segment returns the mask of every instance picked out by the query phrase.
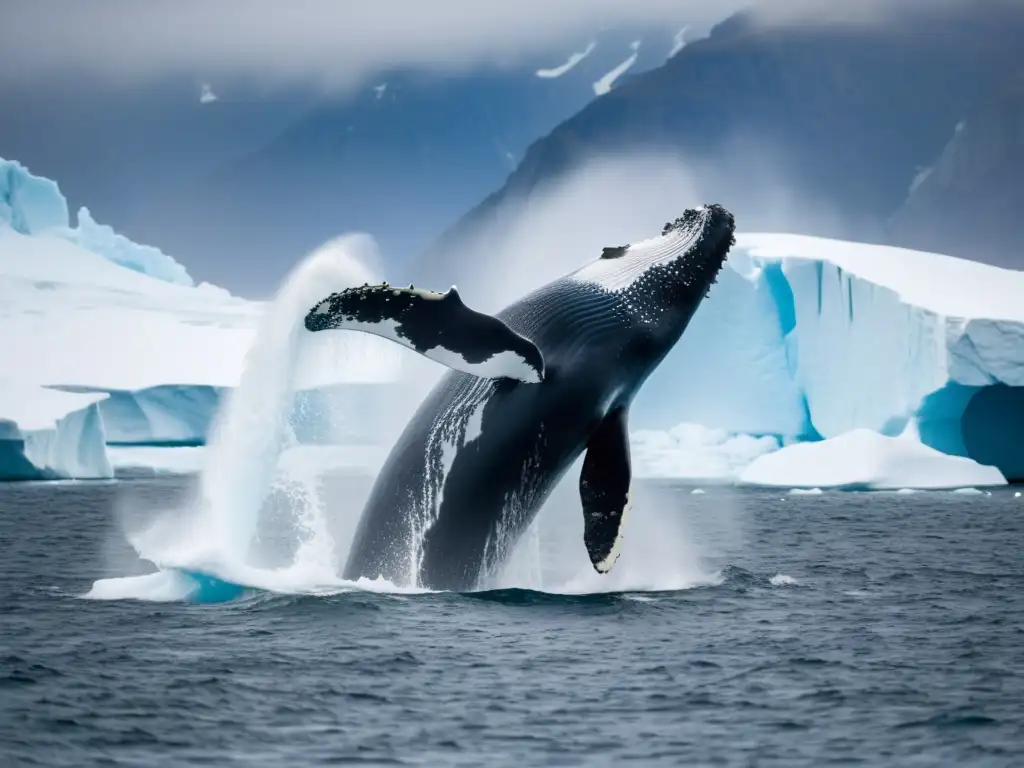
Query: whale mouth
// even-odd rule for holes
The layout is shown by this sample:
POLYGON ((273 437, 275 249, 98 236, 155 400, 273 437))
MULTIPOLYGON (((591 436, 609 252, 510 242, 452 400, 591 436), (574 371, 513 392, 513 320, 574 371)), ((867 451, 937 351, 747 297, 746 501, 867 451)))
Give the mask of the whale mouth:
POLYGON ((725 263, 731 248, 735 243, 735 220, 732 213, 719 204, 709 204, 698 208, 688 209, 679 217, 665 224, 662 233, 663 237, 679 236, 690 240, 691 244, 682 258, 689 274, 703 284, 706 297, 725 263))
MULTIPOLYGON (((693 250, 703 250, 710 255, 718 255, 724 240, 731 246, 734 238, 735 222, 733 214, 719 204, 711 204, 698 208, 688 209, 679 217, 665 224, 662 231, 662 236, 669 236, 675 233, 688 237, 695 237, 693 250)), ((720 253, 723 262, 728 253, 727 248, 720 253)))

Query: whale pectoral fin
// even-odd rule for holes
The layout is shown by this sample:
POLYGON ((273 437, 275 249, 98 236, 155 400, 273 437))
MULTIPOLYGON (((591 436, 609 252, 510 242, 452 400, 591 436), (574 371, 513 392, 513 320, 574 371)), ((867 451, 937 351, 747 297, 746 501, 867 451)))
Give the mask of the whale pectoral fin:
POLYGON ((305 328, 313 332, 334 329, 357 330, 389 339, 451 368, 485 378, 510 378, 529 383, 541 382, 544 375, 543 355, 534 343, 514 331, 498 318, 472 310, 463 303, 455 287, 444 293, 408 288, 396 288, 385 283, 352 288, 330 295, 310 310, 305 319, 305 328))
POLYGON ((620 552, 622 541, 622 525, 630 506, 631 466, 627 427, 627 408, 620 408, 608 413, 589 440, 580 480, 580 492, 584 516, 584 541, 591 561, 596 571, 603 573, 610 571, 620 552))

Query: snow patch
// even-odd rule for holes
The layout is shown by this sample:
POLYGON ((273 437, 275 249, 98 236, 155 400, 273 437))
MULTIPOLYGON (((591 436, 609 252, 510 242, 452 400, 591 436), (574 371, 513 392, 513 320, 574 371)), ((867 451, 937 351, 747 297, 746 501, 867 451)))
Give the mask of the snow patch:
POLYGON ((200 103, 204 105, 218 101, 219 97, 213 92, 211 85, 207 83, 202 83, 199 98, 200 103))
POLYGON ((685 35, 690 30, 690 25, 685 26, 676 33, 673 38, 673 46, 668 56, 669 60, 677 54, 686 46, 685 35))
POLYGON ((912 181, 909 190, 909 194, 913 194, 924 181, 931 175, 934 170, 934 167, 928 166, 918 171, 912 181))
POLYGON ((617 80, 634 65, 638 57, 638 50, 640 46, 640 41, 633 41, 630 47, 634 51, 632 55, 611 70, 598 80, 593 83, 593 89, 596 96, 601 96, 609 93, 617 80))
POLYGON ((536 76, 543 79, 551 79, 560 77, 568 72, 580 63, 584 59, 592 53, 596 46, 596 42, 590 42, 582 52, 573 52, 563 64, 557 67, 548 69, 540 69, 535 72, 536 76))

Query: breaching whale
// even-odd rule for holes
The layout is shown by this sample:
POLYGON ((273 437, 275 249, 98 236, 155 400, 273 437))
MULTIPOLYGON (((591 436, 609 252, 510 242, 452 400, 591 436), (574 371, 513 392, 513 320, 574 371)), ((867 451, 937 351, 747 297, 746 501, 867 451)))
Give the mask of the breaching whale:
POLYGON ((584 520, 584 545, 597 572, 609 572, 619 553, 630 499, 631 469, 627 425, 628 409, 639 388, 681 336, 720 271, 734 241, 734 217, 718 204, 687 210, 655 237, 632 245, 605 248, 599 259, 529 294, 492 317, 466 307, 454 286, 446 294, 382 284, 351 288, 329 296, 311 309, 304 320, 308 331, 358 330, 388 338, 451 368, 434 387, 409 422, 380 470, 361 517, 343 574, 346 579, 377 578, 433 589, 470 590, 502 563, 565 472, 585 452, 579 484, 584 520))

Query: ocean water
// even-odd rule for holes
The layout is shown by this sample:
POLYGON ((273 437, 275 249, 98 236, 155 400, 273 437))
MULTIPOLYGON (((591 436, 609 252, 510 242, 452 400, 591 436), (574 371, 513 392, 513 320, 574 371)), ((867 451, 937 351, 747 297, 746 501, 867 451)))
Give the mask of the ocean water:
MULTIPOLYGON (((805 495, 711 487, 698 496, 687 486, 641 484, 630 525, 641 527, 653 510, 681 526, 657 548, 633 550, 633 563, 645 563, 644 586, 621 592, 556 594, 537 589, 509 588, 471 594, 408 594, 342 590, 324 596, 253 591, 217 604, 84 598, 98 579, 146 572, 122 532, 140 514, 174 507, 195 481, 178 477, 100 483, 0 484, 0 766, 185 766, 443 765, 1010 766, 1024 764, 1024 500, 1008 490, 980 496, 949 493, 805 495), (659 585, 659 568, 673 576, 659 585)), ((333 497, 363 494, 366 479, 341 479, 333 497)))

